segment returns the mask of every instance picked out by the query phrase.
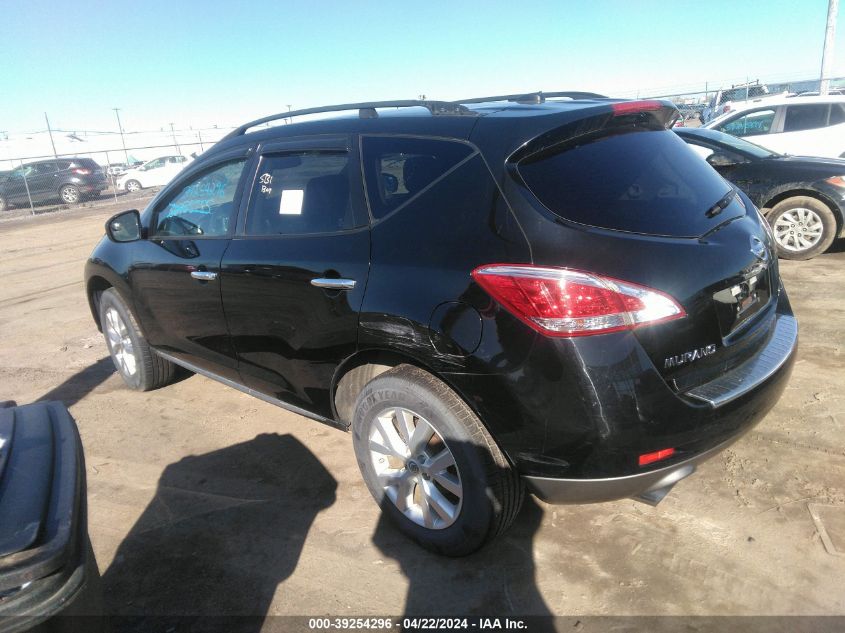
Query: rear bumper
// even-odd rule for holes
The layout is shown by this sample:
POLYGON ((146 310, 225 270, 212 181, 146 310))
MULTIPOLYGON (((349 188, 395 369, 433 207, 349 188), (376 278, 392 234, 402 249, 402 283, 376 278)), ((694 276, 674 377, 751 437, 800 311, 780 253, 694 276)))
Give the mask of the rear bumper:
MULTIPOLYGON (((562 478, 527 475, 523 477, 527 486, 536 496, 550 503, 591 503, 633 497, 652 504, 659 502, 677 482, 692 474, 698 465, 722 451, 749 430, 762 418, 763 411, 739 428, 729 437, 715 446, 686 451, 686 455, 662 467, 620 476, 601 478, 562 478)), ((753 398, 757 391, 775 389, 779 394, 790 374, 797 350, 798 336, 797 322, 793 316, 784 314, 777 317, 772 336, 764 348, 753 358, 717 379, 684 395, 706 403, 715 413, 730 403, 745 398, 753 398)))
POLYGON ((563 479, 524 475, 523 479, 530 492, 547 503, 556 504, 577 504, 605 502, 632 497, 655 506, 674 485, 695 472, 697 465, 716 455, 742 436, 738 435, 730 440, 688 459, 656 470, 619 477, 596 479, 563 479))

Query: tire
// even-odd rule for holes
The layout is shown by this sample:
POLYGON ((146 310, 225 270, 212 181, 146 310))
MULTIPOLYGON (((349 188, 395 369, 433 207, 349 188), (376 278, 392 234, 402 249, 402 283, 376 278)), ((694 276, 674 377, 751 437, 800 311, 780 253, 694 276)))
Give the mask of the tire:
POLYGON ((126 182, 124 186, 125 190, 130 193, 133 193, 141 190, 143 185, 138 181, 133 179, 126 182))
POLYGON ((779 257, 791 260, 805 260, 813 258, 827 250, 835 238, 837 227, 836 219, 829 207, 818 199, 806 196, 795 196, 782 201, 773 207, 767 218, 775 236, 779 257))
POLYGON ((81 201, 81 195, 79 189, 73 185, 65 185, 60 188, 59 195, 62 201, 67 204, 75 204, 81 201))
POLYGON ((129 388, 139 391, 147 391, 161 387, 171 382, 176 374, 176 365, 162 358, 151 349, 142 334, 137 322, 123 300, 115 290, 110 288, 102 292, 99 301, 99 309, 100 321, 108 349, 117 370, 129 388))
POLYGON ((524 488, 521 480, 476 415, 454 391, 434 376, 414 366, 401 365, 378 376, 367 384, 357 398, 352 425, 354 451, 364 480, 375 500, 403 533, 428 550, 447 556, 468 555, 505 531, 518 513, 524 496, 524 488), (403 437, 399 430, 403 416, 411 428, 403 437), (430 437, 425 443, 415 440, 420 429, 419 439, 430 437))

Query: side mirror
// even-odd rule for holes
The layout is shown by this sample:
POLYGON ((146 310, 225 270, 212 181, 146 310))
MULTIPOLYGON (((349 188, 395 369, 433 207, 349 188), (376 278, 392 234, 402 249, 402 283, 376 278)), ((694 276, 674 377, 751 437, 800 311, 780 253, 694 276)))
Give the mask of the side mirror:
POLYGON ((724 167, 733 165, 744 162, 740 157, 726 152, 716 151, 706 157, 706 161, 713 167, 724 167))
POLYGON ((113 216, 107 221, 105 226, 107 235, 112 241, 120 243, 136 241, 142 239, 142 229, 139 211, 134 209, 119 213, 113 216))

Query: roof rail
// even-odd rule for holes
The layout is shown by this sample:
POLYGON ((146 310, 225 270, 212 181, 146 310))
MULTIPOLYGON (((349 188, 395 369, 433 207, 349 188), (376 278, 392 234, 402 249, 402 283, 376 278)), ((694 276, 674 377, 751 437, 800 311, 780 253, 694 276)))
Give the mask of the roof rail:
POLYGON ((566 97, 572 99, 603 99, 608 98, 608 96, 589 92, 571 91, 547 92, 539 91, 538 92, 530 93, 471 98, 456 101, 453 103, 464 104, 482 103, 496 101, 507 101, 526 104, 537 104, 542 103, 548 98, 553 98, 566 97))
POLYGON ((344 104, 317 107, 279 113, 254 120, 240 126, 225 136, 222 140, 243 135, 251 128, 270 122, 288 118, 319 113, 336 112, 351 110, 359 110, 360 118, 377 118, 376 108, 424 107, 433 115, 470 115, 475 113, 456 102, 425 100, 396 100, 394 101, 368 102, 344 104))

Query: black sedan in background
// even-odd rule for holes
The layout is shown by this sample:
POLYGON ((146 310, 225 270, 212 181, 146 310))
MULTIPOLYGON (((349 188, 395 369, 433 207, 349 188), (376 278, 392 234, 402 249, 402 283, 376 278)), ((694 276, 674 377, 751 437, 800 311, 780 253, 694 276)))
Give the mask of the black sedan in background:
POLYGON ((845 237, 845 160, 783 155, 736 137, 715 130, 696 128, 678 128, 674 130, 724 177, 745 192, 766 217, 773 229, 780 258, 802 260, 812 258, 828 249, 836 237, 845 237))

